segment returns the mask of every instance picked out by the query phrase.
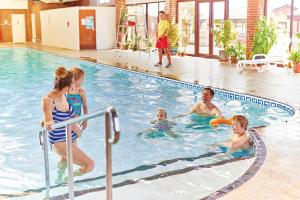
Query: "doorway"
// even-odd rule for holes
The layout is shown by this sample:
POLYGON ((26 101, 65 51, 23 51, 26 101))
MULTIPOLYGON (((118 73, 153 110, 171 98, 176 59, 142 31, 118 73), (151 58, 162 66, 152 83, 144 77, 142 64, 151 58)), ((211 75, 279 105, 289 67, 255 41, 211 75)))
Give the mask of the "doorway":
POLYGON ((216 20, 220 20, 223 22, 225 18, 225 3, 228 3, 228 0, 196 0, 192 1, 186 0, 179 0, 178 5, 178 16, 177 18, 179 26, 181 27, 182 21, 187 21, 189 29, 188 38, 188 44, 186 50, 188 54, 193 56, 210 57, 215 57, 218 55, 219 49, 215 44, 213 37, 214 21, 216 20))
POLYGON ((96 49, 96 25, 95 10, 79 10, 79 23, 80 37, 80 49, 96 49))
POLYGON ((13 14, 11 15, 12 19, 12 35, 13 43, 24 43, 26 42, 26 38, 25 21, 25 15, 23 14, 13 14))

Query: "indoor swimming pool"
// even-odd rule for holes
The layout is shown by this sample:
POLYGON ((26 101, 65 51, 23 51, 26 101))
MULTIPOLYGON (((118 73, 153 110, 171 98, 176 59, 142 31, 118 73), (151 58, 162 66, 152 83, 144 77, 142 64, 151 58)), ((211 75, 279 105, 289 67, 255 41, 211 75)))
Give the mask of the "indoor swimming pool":
MULTIPOLYGON (((202 86, 190 84, 133 72, 102 65, 29 49, 21 48, 16 49, 2 48, 0 52, 0 105, 1 109, 0 116, 0 196, 25 196, 31 192, 43 192, 45 187, 43 154, 38 139, 38 134, 40 130, 40 122, 42 118, 41 99, 52 87, 54 75, 54 71, 57 66, 64 66, 68 68, 75 66, 81 67, 86 73, 84 85, 87 96, 89 111, 104 110, 107 106, 112 105, 116 108, 119 115, 122 135, 119 143, 113 147, 113 183, 117 184, 130 179, 137 179, 198 165, 211 165, 231 158, 215 154, 212 145, 230 139, 230 127, 223 125, 216 128, 209 127, 208 120, 195 116, 170 119, 177 115, 187 112, 196 102, 201 100, 201 90, 202 86), (162 134, 148 134, 150 123, 155 117, 158 108, 162 108, 167 111, 169 119, 176 124, 171 128, 174 135, 162 134)), ((217 89, 213 102, 219 107, 225 117, 230 117, 237 114, 243 114, 249 119, 250 127, 264 126, 279 122, 283 122, 293 115, 293 111, 289 106, 273 101, 217 89)), ((88 128, 78 140, 79 146, 96 161, 96 167, 92 173, 76 178, 75 190, 80 190, 104 186, 105 163, 104 118, 97 118, 88 122, 88 128)), ((61 186, 60 176, 65 177, 68 172, 62 173, 57 166, 58 158, 54 153, 50 151, 50 169, 51 185, 55 187, 56 195, 67 193, 66 187, 61 186)), ((230 171, 216 172, 216 178, 212 181, 223 181, 232 182, 231 174, 236 174, 230 171)), ((248 166, 240 166, 241 175, 248 166)))

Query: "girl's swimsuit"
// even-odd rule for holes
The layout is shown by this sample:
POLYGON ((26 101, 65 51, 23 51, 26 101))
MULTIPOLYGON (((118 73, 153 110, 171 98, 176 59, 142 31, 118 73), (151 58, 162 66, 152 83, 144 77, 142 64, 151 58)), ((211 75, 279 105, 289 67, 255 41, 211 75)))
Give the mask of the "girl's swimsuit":
MULTIPOLYGON (((68 120, 74 116, 74 112, 73 108, 69 105, 69 110, 65 112, 57 110, 56 106, 55 105, 53 101, 54 107, 54 108, 52 112, 52 115, 54 123, 57 123, 68 120)), ((66 136, 65 127, 61 127, 54 130, 49 131, 48 138, 49 138, 49 142, 51 145, 51 146, 56 143, 66 141, 66 136)), ((74 142, 76 140, 77 136, 73 131, 72 133, 72 142, 74 142)))
POLYGON ((170 131, 170 126, 168 122, 169 121, 164 120, 166 121, 157 122, 155 123, 154 128, 158 130, 159 131, 170 131))
POLYGON ((79 94, 67 94, 67 100, 70 105, 71 105, 75 112, 75 115, 80 116, 81 116, 81 112, 82 102, 81 95, 79 94))

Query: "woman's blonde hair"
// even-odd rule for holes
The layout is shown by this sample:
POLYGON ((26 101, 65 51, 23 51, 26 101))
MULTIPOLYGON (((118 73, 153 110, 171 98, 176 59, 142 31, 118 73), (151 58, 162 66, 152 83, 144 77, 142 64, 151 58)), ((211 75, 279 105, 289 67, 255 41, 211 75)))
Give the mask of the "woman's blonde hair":
POLYGON ((58 67, 55 71, 54 88, 55 89, 59 90, 59 91, 66 87, 70 87, 72 84, 73 80, 73 76, 71 72, 67 70, 63 67, 58 67))
POLYGON ((69 70, 71 71, 73 75, 74 81, 77 81, 79 79, 83 76, 84 76, 85 73, 81 68, 77 67, 73 67, 69 70))
POLYGON ((241 126, 243 128, 246 130, 247 130, 248 124, 248 120, 245 116, 241 115, 237 115, 233 116, 232 120, 238 122, 241 126))

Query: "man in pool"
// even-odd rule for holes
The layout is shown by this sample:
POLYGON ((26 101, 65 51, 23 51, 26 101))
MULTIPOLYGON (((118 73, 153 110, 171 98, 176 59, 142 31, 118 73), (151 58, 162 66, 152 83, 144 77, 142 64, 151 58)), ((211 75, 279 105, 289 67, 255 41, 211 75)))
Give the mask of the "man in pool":
POLYGON ((214 91, 213 89, 209 87, 205 87, 202 91, 202 95, 201 102, 196 103, 191 109, 188 113, 182 114, 175 117, 175 118, 180 117, 181 117, 195 113, 203 117, 221 117, 222 115, 221 111, 218 108, 218 107, 211 102, 214 96, 214 91))

